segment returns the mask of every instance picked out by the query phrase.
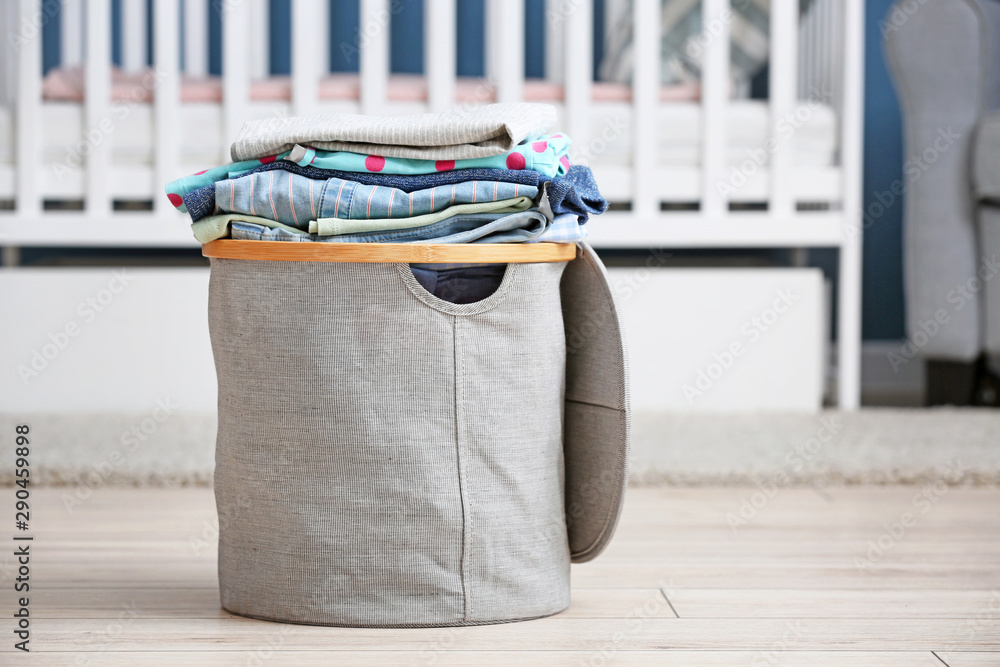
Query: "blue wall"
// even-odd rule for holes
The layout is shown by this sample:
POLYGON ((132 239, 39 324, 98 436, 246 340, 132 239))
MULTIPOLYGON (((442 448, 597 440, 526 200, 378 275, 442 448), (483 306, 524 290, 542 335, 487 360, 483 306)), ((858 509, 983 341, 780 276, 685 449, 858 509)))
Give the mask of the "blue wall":
MULTIPOLYGON (((902 178, 902 136, 899 106, 883 55, 881 30, 878 23, 888 12, 893 0, 867 0, 866 53, 864 184, 865 210, 876 201, 875 194, 887 191, 895 180, 902 178)), ((863 311, 863 335, 865 339, 898 339, 904 336, 903 280, 902 273, 902 201, 898 197, 865 232, 863 311)))

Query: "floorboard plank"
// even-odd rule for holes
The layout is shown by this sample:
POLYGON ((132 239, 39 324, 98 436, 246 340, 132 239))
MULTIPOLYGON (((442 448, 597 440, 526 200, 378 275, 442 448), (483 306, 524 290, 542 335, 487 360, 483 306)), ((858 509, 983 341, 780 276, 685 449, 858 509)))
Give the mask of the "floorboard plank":
POLYGON ((1000 652, 978 652, 936 651, 937 655, 950 667, 1000 667, 1000 652))
POLYGON ((1000 592, 993 590, 899 590, 749 589, 745 590, 723 589, 674 589, 669 592, 669 598, 677 612, 682 618, 874 618, 954 618, 973 619, 990 608, 1000 608, 1000 592))
MULTIPOLYGON (((577 651, 494 651, 440 650, 430 648, 419 652, 374 650, 370 651, 319 651, 257 650, 197 652, 193 651, 102 653, 99 664, 103 667, 114 667, 194 665, 198 667, 231 667, 235 665, 265 665, 269 667, 383 667, 418 666, 463 667, 484 665, 538 667, 561 666, 584 667, 717 667, 759 665, 773 667, 943 667, 929 652, 863 652, 859 651, 762 653, 749 651, 619 651, 600 653, 577 651)), ((47 652, 32 654, 30 664, 40 667, 61 667, 72 663, 72 654, 47 652)), ((989 663, 968 663, 980 667, 989 663)))
POLYGON ((601 619, 553 617, 526 622, 444 629, 384 629, 295 626, 238 617, 209 619, 144 619, 144 609, 136 609, 124 619, 42 619, 33 624, 34 642, 50 650, 82 651, 99 646, 105 651, 178 650, 217 650, 269 646, 280 639, 301 650, 389 648, 416 652, 444 641, 467 650, 573 650, 710 650, 722 648, 755 651, 883 650, 910 651, 955 650, 1000 651, 1000 620, 983 621, 978 632, 971 632, 963 619, 805 619, 705 619, 665 618, 601 619))
MULTIPOLYGON (((215 619, 232 617, 220 607, 219 592, 216 586, 153 588, 148 587, 68 588, 41 588, 32 594, 32 617, 40 619, 118 619, 124 611, 134 609, 145 619, 215 619)), ((623 619, 636 616, 664 618, 675 618, 675 614, 659 589, 581 589, 577 588, 572 591, 571 607, 559 616, 566 618, 586 618, 623 619)))

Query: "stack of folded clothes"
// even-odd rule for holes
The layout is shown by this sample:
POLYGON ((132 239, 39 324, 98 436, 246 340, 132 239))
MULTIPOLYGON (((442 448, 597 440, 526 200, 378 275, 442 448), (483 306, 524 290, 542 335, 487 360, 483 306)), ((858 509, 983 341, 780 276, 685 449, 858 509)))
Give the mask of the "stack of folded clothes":
POLYGON ((233 163, 170 182, 165 191, 175 207, 190 214, 195 237, 202 243, 221 238, 308 242, 480 243, 543 242, 575 242, 585 238, 587 217, 607 210, 588 167, 570 165, 568 157, 569 137, 551 131, 557 117, 553 106, 520 103, 491 105, 421 116, 380 117, 345 114, 275 118, 248 122, 231 148, 233 163))

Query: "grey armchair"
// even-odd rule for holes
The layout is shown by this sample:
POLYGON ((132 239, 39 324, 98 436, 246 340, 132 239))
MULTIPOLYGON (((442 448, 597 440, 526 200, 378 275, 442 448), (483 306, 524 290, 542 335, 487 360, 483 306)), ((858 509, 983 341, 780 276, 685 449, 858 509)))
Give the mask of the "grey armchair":
POLYGON ((993 0, 898 0, 885 20, 885 49, 902 108, 904 128, 904 264, 907 331, 910 344, 928 364, 928 403, 997 403, 996 373, 1000 352, 1000 118, 993 110, 1000 108, 1000 2, 993 0))

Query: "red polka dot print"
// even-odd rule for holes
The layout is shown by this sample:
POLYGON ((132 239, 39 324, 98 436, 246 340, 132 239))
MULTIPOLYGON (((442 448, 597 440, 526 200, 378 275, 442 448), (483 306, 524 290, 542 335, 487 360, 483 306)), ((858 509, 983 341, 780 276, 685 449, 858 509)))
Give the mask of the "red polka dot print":
POLYGON ((526 168, 526 160, 524 156, 516 152, 508 155, 506 159, 506 165, 509 170, 522 170, 526 168))
POLYGON ((208 171, 207 169, 195 173, 194 175, 200 175, 204 174, 208 171))
POLYGON ((568 170, 570 169, 571 165, 569 160, 567 156, 562 156, 560 159, 560 163, 568 170))
POLYGON ((183 204, 183 200, 181 196, 175 193, 168 193, 167 196, 171 204, 175 206, 175 208, 179 208, 183 204))
POLYGON ((534 151, 540 153, 545 151, 548 147, 548 142, 543 140, 544 141, 538 141, 533 143, 532 147, 534 151))
POLYGON ((435 162, 435 167, 438 172, 453 170, 456 164, 454 160, 439 160, 435 162))
POLYGON ((259 159, 259 162, 263 164, 271 163, 276 161, 276 156, 267 156, 269 157, 264 157, 259 159))
POLYGON ((368 171, 375 172, 381 172, 385 165, 385 157, 375 155, 371 155, 365 158, 365 166, 368 171))

